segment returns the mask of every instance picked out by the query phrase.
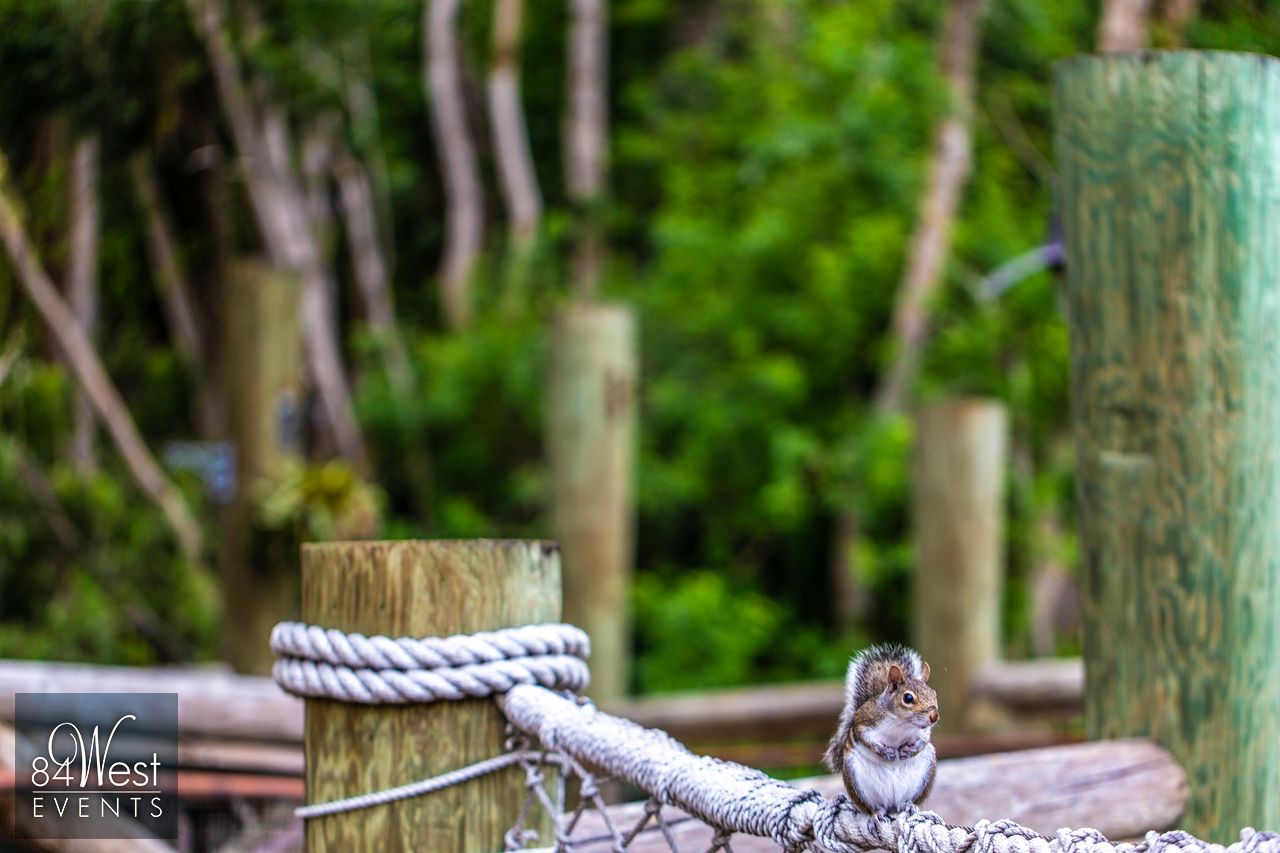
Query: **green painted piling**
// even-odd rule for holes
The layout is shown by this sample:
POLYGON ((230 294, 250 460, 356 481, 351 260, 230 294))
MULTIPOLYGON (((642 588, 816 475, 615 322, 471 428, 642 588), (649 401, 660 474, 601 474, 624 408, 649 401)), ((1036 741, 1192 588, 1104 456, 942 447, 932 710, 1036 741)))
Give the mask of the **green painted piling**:
POLYGON ((1073 59, 1056 68, 1054 101, 1061 212, 1067 244, 1069 321, 1087 684, 1086 723, 1091 738, 1151 735, 1171 749, 1187 770, 1190 798, 1183 827, 1218 842, 1233 841, 1242 826, 1280 829, 1280 61, 1257 55, 1190 51, 1141 53, 1073 59))

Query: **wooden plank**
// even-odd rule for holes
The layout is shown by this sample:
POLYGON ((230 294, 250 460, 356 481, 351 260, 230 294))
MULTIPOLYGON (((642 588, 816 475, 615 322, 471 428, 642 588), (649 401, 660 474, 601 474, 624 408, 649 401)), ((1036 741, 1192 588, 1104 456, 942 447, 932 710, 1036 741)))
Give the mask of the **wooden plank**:
MULTIPOLYGON (((824 736, 805 740, 766 741, 733 743, 710 743, 686 742, 687 746, 694 752, 760 769, 775 770, 817 766, 827 746, 828 738, 824 736)), ((1032 749, 1081 742, 1082 735, 1039 727, 1034 729, 979 733, 935 734, 932 739, 940 758, 953 758, 1032 749)))
POLYGON ((301 742, 303 726, 303 701, 283 693, 268 677, 240 676, 225 672, 188 668, 135 668, 35 661, 0 661, 0 720, 12 721, 14 712, 14 694, 20 692, 82 692, 89 693, 170 692, 179 694, 179 716, 183 735, 252 740, 256 739, 301 742))
MULTIPOLYGON (((301 743, 303 727, 303 702, 281 691, 269 678, 195 668, 136 668, 48 662, 0 660, 0 720, 12 720, 14 692, 178 692, 183 737, 212 742, 221 739, 250 743, 257 740, 301 743)), ((776 743, 783 732, 788 739, 829 737, 842 700, 839 681, 768 685, 604 702, 605 710, 649 727, 662 728, 685 743, 707 745, 741 742, 776 743)), ((1083 666, 1078 659, 1043 661, 1004 661, 980 669, 974 676, 974 690, 985 699, 1024 713, 1079 710, 1083 694, 1083 666)))
POLYGON ((1280 826, 1280 682, 1275 673, 1280 644, 1280 499, 1280 299, 1280 61, 1262 55, 1171 50, 1073 59, 1056 67, 1054 97, 1061 211, 1066 239, 1068 305, 1086 667, 1086 728, 1091 737, 1151 736, 1171 749, 1195 781, 1185 828, 1214 842, 1233 842, 1241 826, 1280 826))
POLYGON ((647 727, 664 729, 680 740, 687 742, 722 742, 736 740, 777 738, 783 725, 788 738, 811 734, 829 737, 834 728, 842 703, 842 684, 836 681, 780 684, 641 698, 603 703, 603 709, 617 716, 625 717, 647 727))
POLYGON ((225 740, 210 738, 191 738, 184 736, 179 741, 178 755, 180 768, 244 772, 301 777, 304 771, 302 743, 269 742, 245 740, 225 740))
POLYGON ((1022 661, 1003 661, 982 667, 975 671, 970 681, 971 694, 994 704, 1026 714, 1047 712, 1078 713, 1083 707, 1085 676, 1083 660, 1077 658, 1022 661))
MULTIPOLYGON (((1013 753, 941 761, 936 786, 927 806, 949 823, 970 826, 982 819, 1009 818, 1049 835, 1062 827, 1093 826, 1112 839, 1137 837, 1149 829, 1163 830, 1176 826, 1189 796, 1185 776, 1169 752, 1151 742, 1137 739, 1093 742, 1013 753)), ((575 839, 593 839, 574 848, 582 853, 603 853, 612 849, 604 822, 597 813, 586 813, 574 834, 575 839)), ((706 849, 713 831, 694 819, 685 819, 672 827, 681 849, 706 849)), ((737 834, 732 842, 735 853, 775 853, 781 849, 770 840, 737 834)), ((628 849, 634 853, 669 850, 660 832, 651 826, 628 849)), ((642 802, 610 807, 610 816, 619 827, 632 827, 643 811, 642 802)), ((844 791, 841 781, 835 775, 796 781, 798 787, 815 787, 830 797, 844 791)), ((688 816, 672 808, 663 813, 677 819, 688 816)))

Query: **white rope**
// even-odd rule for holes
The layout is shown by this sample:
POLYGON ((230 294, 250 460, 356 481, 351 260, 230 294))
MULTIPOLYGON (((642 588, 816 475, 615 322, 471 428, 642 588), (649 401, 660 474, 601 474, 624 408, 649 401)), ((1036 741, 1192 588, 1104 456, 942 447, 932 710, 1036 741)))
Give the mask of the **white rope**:
POLYGON ((440 776, 396 788, 298 809, 300 817, 315 817, 429 793, 518 763, 526 768, 526 804, 506 841, 510 849, 522 847, 532 835, 523 826, 528 804, 535 799, 550 813, 556 828, 557 849, 572 849, 571 833, 588 800, 600 810, 617 849, 622 851, 651 818, 673 842, 660 815, 663 805, 680 808, 713 828, 712 849, 726 848, 731 834, 740 832, 773 839, 788 853, 805 850, 851 853, 880 849, 908 853, 1280 853, 1280 834, 1244 829, 1239 841, 1227 847, 1202 841, 1184 832, 1151 832, 1139 843, 1112 843, 1094 829, 1060 830, 1052 839, 1011 821, 981 821, 972 828, 948 825, 932 812, 903 813, 890 819, 876 819, 855 809, 845 794, 829 799, 814 789, 801 790, 752 768, 692 753, 664 732, 609 715, 552 690, 580 690, 586 683, 587 636, 569 625, 540 625, 475 635, 425 639, 369 637, 285 622, 273 630, 272 645, 280 657, 274 669, 276 680, 289 692, 371 704, 496 696, 513 728, 538 741, 544 749, 519 749, 440 776), (614 825, 600 797, 595 777, 585 766, 622 779, 651 795, 643 820, 626 835, 614 825), (538 765, 551 763, 582 780, 580 804, 567 814, 562 776, 554 800, 543 789, 538 765))
POLYGON ((1182 853, 1280 853, 1280 834, 1244 829, 1239 841, 1227 847, 1202 841, 1182 831, 1150 832, 1137 844, 1111 842, 1095 829, 1061 830, 1052 839, 1011 821, 982 821, 972 828, 946 825, 935 813, 921 811, 878 821, 855 809, 844 794, 828 800, 819 791, 800 789, 746 766, 694 754, 661 730, 649 729, 539 688, 516 687, 499 700, 511 724, 539 740, 544 746, 642 788, 661 804, 679 807, 716 829, 771 838, 786 851, 820 850, 832 853, 859 853, 874 849, 895 850, 901 853, 1182 853))
POLYGON ((590 681, 584 658, 590 653, 586 633, 572 626, 560 624, 531 625, 499 631, 442 638, 392 638, 341 632, 295 622, 282 622, 272 630, 271 645, 278 658, 272 670, 276 681, 285 690, 300 696, 325 697, 361 704, 420 703, 490 697, 522 684, 534 684, 555 690, 582 691, 590 681))
POLYGON ((278 657, 303 659, 356 668, 413 670, 447 668, 517 658, 554 655, 566 655, 584 659, 589 657, 589 639, 584 631, 572 625, 557 623, 529 625, 496 631, 427 638, 368 636, 294 622, 280 622, 271 633, 271 648, 278 657))
POLYGON ((300 807, 294 811, 298 818, 309 819, 367 808, 431 793, 487 775, 518 764, 533 762, 541 764, 559 764, 561 760, 556 756, 537 751, 524 750, 502 754, 431 778, 388 789, 317 804, 300 807))

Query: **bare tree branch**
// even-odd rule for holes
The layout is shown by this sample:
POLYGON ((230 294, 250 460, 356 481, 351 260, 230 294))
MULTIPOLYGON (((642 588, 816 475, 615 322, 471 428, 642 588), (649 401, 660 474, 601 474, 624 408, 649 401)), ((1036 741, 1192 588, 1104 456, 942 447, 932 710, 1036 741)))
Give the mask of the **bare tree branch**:
POLYGON ((378 221, 381 226, 378 233, 383 256, 388 268, 394 268, 396 256, 394 214, 390 198, 390 171, 380 138, 380 121, 378 105, 373 89, 367 81, 372 74, 367 33, 361 29, 348 40, 344 49, 347 86, 345 102, 350 116, 354 142, 360 155, 367 164, 378 221))
MULTIPOLYGON (((71 202, 70 248, 66 287, 69 303, 76 320, 91 342, 95 335, 98 311, 99 204, 98 195, 100 148, 98 135, 90 134, 80 140, 73 151, 70 172, 71 202)), ((72 457, 76 468, 83 473, 91 473, 97 470, 95 447, 95 424, 92 404, 82 390, 76 394, 73 403, 73 424, 72 457)))
POLYGON ((334 160, 333 169, 355 279, 368 324, 378 339, 390 380, 398 393, 412 393, 412 372, 396 318, 390 275, 379 241, 374 195, 369 174, 362 164, 345 150, 334 160))
POLYGON ((597 293, 604 266, 605 248, 598 218, 598 205, 604 193, 607 156, 607 77, 608 73, 607 0, 572 0, 568 69, 568 104, 565 121, 566 179, 568 196, 578 207, 579 231, 574 260, 574 286, 578 297, 591 298, 597 293))
POLYGON ((161 199, 160 192, 148 156, 140 152, 131 159, 130 170, 135 191, 146 221, 147 248, 166 319, 175 347, 190 364, 202 368, 206 363, 206 347, 196 316, 195 302, 185 268, 181 261, 167 210, 161 199))
POLYGON ((446 244, 440 273, 442 305, 447 326, 454 330, 464 328, 470 321, 470 278, 483 241, 483 197, 474 144, 467 127, 461 76, 461 59, 456 29, 460 0, 427 0, 424 18, 423 44, 426 66, 426 86, 434 134, 446 191, 446 244))
POLYGON ((76 381, 92 402, 95 412, 112 438, 139 488, 160 508, 185 555, 194 561, 201 560, 202 532, 181 494, 166 477, 142 439, 118 391, 105 371, 89 339, 39 261, 19 215, 19 205, 8 180, 8 160, 0 153, 0 233, 23 286, 64 353, 76 381))
POLYGON ((277 266, 297 273, 302 281, 301 313, 308 366, 339 453, 362 471, 367 467, 367 455, 361 431, 355 417, 338 342, 337 324, 328 294, 332 288, 328 272, 322 261, 302 189, 291 163, 284 112, 268 104, 260 118, 241 78, 224 24, 219 0, 188 0, 198 33, 209 54, 222 105, 233 131, 247 178, 250 199, 270 255, 277 266))
POLYGON ((542 202, 529 144, 525 115, 521 99, 519 50, 524 0, 496 0, 493 27, 493 61, 488 83, 489 111, 494 137, 494 150, 503 195, 509 218, 512 244, 519 251, 527 248, 536 234, 542 212, 542 202))
POLYGON ((974 109, 975 70, 979 38, 979 23, 987 0, 953 0, 948 4, 941 45, 940 64, 952 98, 952 109, 937 127, 927 182, 914 235, 911 239, 906 269, 898 297, 893 320, 894 358, 876 393, 875 407, 878 414, 900 412, 916 376, 927 333, 927 303, 940 284, 961 191, 971 172, 971 143, 969 126, 974 109))

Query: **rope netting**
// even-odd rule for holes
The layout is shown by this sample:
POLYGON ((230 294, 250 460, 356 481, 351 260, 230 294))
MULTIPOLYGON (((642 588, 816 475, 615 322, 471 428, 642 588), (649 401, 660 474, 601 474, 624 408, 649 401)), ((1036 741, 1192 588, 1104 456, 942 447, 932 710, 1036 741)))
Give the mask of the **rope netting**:
POLYGON ((711 829, 700 842, 707 851, 730 850, 736 833, 771 839, 784 851, 944 853, 1280 853, 1280 834, 1245 829, 1231 846, 1208 843, 1182 831, 1150 832, 1139 843, 1111 842, 1094 828, 1063 829, 1051 838, 1008 820, 982 821, 972 827, 949 825, 931 811, 912 811, 881 819, 858 811, 844 794, 829 799, 816 790, 798 788, 754 769, 691 752, 667 734, 602 712, 574 694, 586 685, 587 636, 569 625, 535 625, 495 632, 428 639, 369 637, 294 623, 280 623, 272 634, 276 681, 290 693, 368 704, 422 702, 494 696, 509 722, 505 753, 418 783, 300 808, 299 816, 311 818, 423 795, 518 764, 525 772, 525 797, 505 840, 507 850, 526 849, 535 842, 560 852, 593 849, 632 850, 639 840, 660 840, 678 853, 685 823, 699 821, 711 829), (612 778, 642 790, 649 797, 639 809, 607 808, 600 786, 612 778), (549 817, 554 837, 544 840, 532 828, 539 810, 549 817))

